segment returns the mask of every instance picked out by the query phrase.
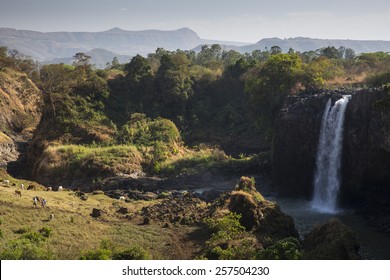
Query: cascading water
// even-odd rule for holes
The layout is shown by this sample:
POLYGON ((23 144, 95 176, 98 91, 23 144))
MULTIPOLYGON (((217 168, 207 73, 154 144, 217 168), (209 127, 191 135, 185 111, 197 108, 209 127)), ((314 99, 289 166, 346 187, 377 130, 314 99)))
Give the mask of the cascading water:
POLYGON ((316 170, 314 180, 314 195, 312 205, 317 211, 329 213, 337 212, 336 203, 341 181, 340 174, 342 148, 344 116, 347 104, 351 97, 350 95, 345 95, 332 106, 331 105, 331 98, 327 102, 323 116, 318 147, 316 162, 316 170))

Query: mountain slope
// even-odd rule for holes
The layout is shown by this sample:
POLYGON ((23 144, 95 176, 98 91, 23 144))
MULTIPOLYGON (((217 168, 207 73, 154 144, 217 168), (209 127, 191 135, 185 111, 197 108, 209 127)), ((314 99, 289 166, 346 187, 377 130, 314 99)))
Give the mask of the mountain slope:
POLYGON ((6 28, 0 28, 0 45, 6 46, 10 49, 16 49, 25 54, 33 57, 39 60, 48 60, 61 57, 71 57, 77 52, 84 52, 99 48, 126 55, 145 54, 155 51, 157 47, 162 47, 169 50, 184 49, 190 49, 203 42, 199 36, 193 31, 187 28, 170 31, 151 30, 139 31, 127 31, 116 28, 101 32, 51 32, 47 33, 6 28))
MULTIPOLYGON (((287 52, 291 48, 296 51, 303 52, 315 50, 330 46, 338 48, 342 46, 344 47, 353 49, 357 53, 366 53, 382 51, 385 52, 390 52, 390 41, 360 40, 323 39, 315 39, 309 38, 297 37, 295 38, 282 39, 278 38, 266 38, 261 40, 254 44, 244 45, 239 46, 238 44, 221 44, 221 45, 225 51, 234 50, 243 53, 250 53, 255 50, 270 50, 272 46, 278 46, 282 48, 283 52, 287 52)), ((200 52, 203 44, 201 44, 191 50, 198 52, 200 52)), ((207 45, 211 45, 212 43, 206 41, 207 45)))
POLYGON ((358 40, 347 40, 325 39, 315 39, 309 38, 298 37, 294 38, 283 39, 277 38, 267 38, 261 40, 255 44, 239 47, 229 46, 232 48, 243 53, 252 51, 258 49, 262 50, 269 49, 273 46, 280 46, 285 53, 292 47, 295 51, 306 52, 304 51, 316 50, 324 47, 333 46, 337 48, 342 46, 353 49, 357 53, 362 53, 382 51, 386 52, 390 52, 390 41, 358 40))

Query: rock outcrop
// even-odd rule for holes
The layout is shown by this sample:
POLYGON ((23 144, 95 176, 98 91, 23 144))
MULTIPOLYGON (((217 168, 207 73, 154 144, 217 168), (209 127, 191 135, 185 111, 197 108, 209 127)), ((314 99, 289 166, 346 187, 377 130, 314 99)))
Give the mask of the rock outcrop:
POLYGON ((379 207, 386 206, 390 211, 390 94, 383 91, 363 91, 355 93, 347 107, 344 130, 344 140, 342 170, 342 180, 341 199, 345 202, 351 201, 355 203, 368 202, 379 207))
POLYGON ((14 142, 11 138, 4 134, 0 131, 0 166, 5 166, 7 162, 13 161, 17 160, 17 158, 19 154, 17 150, 16 144, 14 142))
POLYGON ((41 115, 41 110, 43 102, 42 95, 40 91, 28 77, 27 75, 11 69, 6 69, 0 72, 0 166, 16 160, 19 155, 19 150, 25 148, 23 144, 32 138, 32 134, 39 122, 41 115))
POLYGON ((272 150, 272 173, 273 181, 279 194, 311 197, 312 193, 312 185, 314 174, 316 155, 322 117, 326 102, 332 96, 330 92, 323 93, 322 92, 304 94, 300 96, 293 96, 289 97, 280 112, 276 123, 275 134, 272 150))
POLYGON ((310 259, 343 260, 352 260, 361 259, 358 253, 360 246, 356 233, 348 228, 337 219, 331 219, 326 223, 313 229, 309 234, 305 236, 303 243, 304 255, 304 259, 310 259))

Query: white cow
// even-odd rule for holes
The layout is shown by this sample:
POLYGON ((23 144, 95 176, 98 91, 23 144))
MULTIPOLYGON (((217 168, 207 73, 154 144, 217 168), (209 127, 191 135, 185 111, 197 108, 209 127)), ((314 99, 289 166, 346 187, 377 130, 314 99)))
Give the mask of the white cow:
POLYGON ((58 191, 62 191, 63 189, 62 185, 61 187, 60 185, 58 188, 58 191))

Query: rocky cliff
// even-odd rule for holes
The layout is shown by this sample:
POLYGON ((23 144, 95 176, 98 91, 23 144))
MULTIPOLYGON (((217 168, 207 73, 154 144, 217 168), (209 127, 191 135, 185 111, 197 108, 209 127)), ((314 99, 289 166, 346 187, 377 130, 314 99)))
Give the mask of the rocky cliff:
POLYGON ((355 202, 353 203, 367 202, 372 203, 378 206, 387 206, 390 210, 390 100, 390 94, 379 90, 371 91, 360 91, 355 94, 348 105, 345 118, 342 175, 343 176, 341 198, 345 202, 355 202))
POLYGON ((355 203, 376 203, 386 204, 390 195, 390 110, 389 101, 390 97, 385 91, 377 89, 344 91, 344 90, 308 92, 301 95, 288 98, 277 119, 272 157, 273 171, 273 179, 276 187, 280 194, 303 196, 309 199, 312 195, 316 155, 322 117, 326 102, 331 97, 335 101, 344 94, 351 94, 352 98, 347 107, 345 118, 342 163, 342 182, 340 199, 344 204, 355 203))
POLYGON ((319 93, 305 93, 298 97, 294 96, 289 97, 280 112, 276 122, 275 135, 272 148, 272 172, 273 181, 277 189, 280 194, 302 196, 310 197, 312 193, 312 185, 315 166, 315 161, 322 116, 326 103, 332 93, 317 92, 319 93))
POLYGON ((5 165, 7 162, 16 160, 19 154, 18 150, 25 147, 25 142, 32 138, 32 134, 40 119, 42 106, 43 102, 41 93, 31 80, 25 74, 9 69, 0 72, 0 165, 5 165))

